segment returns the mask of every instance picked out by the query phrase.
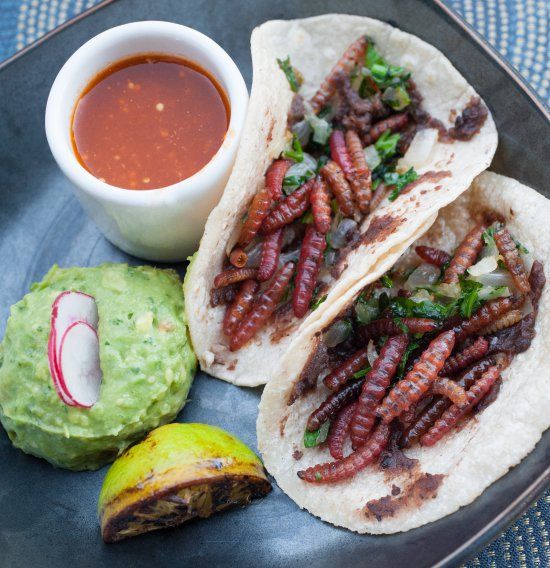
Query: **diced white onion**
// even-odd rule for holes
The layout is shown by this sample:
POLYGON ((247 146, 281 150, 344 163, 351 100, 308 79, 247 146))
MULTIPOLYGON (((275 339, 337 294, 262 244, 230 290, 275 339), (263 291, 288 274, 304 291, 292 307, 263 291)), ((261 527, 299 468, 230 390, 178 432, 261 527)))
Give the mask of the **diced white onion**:
POLYGON ((377 167, 382 161, 374 145, 370 145, 364 148, 364 153, 367 164, 371 170, 377 167))
POLYGON ((510 295, 510 291, 507 286, 496 288, 492 286, 483 286, 479 291, 478 296, 480 300, 485 300, 494 299, 502 297, 506 297, 510 295))
POLYGON ((461 293, 461 288, 459 283, 442 283, 437 286, 437 292, 442 295, 449 298, 458 298, 461 293))
POLYGON ((509 272, 504 269, 498 268, 492 272, 478 276, 474 277, 473 279, 483 284, 483 285, 496 287, 505 286, 511 288, 514 286, 513 281, 509 272))
POLYGON ((483 258, 475 264, 468 268, 468 272, 471 276, 475 277, 490 273, 496 270, 498 267, 497 256, 488 256, 483 258))
POLYGON ((420 287, 429 286, 435 283, 439 277, 440 273, 440 269, 437 267, 428 263, 421 263, 410 275, 405 284, 405 289, 410 290, 415 290, 420 287))
POLYGON ((404 157, 399 160, 398 167, 408 169, 412 167, 416 170, 426 165, 429 161, 433 153, 433 150, 437 140, 438 134, 437 129, 424 129, 417 132, 414 137, 404 157))
POLYGON ((425 301, 432 301, 433 299, 433 295, 429 293, 426 289, 419 289, 415 294, 410 297, 411 300, 417 303, 419 303, 425 301))
POLYGON ((371 366, 371 368, 378 357, 378 354, 374 344, 373 340, 371 339, 368 344, 367 349, 367 355, 368 361, 371 366))

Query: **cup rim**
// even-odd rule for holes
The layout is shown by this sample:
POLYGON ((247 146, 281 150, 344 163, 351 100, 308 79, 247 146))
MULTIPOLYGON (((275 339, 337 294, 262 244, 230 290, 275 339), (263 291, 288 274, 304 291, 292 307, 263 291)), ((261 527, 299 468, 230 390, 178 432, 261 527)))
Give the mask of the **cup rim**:
MULTIPOLYGON (((217 177, 229 167, 234 157, 234 145, 238 142, 244 126, 248 100, 248 89, 236 64, 223 48, 208 36, 192 28, 172 22, 150 20, 128 23, 108 29, 93 37, 76 50, 61 68, 52 85, 46 105, 45 120, 46 136, 52 153, 60 168, 73 183, 94 197, 120 203, 145 204, 149 205, 158 201, 166 201, 181 194, 191 201, 202 196, 210 184, 208 180, 217 177), (225 83, 224 87, 230 106, 230 119, 225 136, 220 147, 205 166, 191 176, 168 186, 143 190, 121 188, 100 180, 88 171, 77 159, 72 148, 66 142, 65 122, 59 119, 68 111, 63 102, 65 98, 66 85, 74 82, 82 59, 110 44, 115 45, 128 38, 146 34, 159 35, 163 33, 183 36, 187 43, 192 43, 204 51, 211 51, 220 62, 219 76, 225 83)), ((135 56, 153 50, 135 50, 135 56)), ((70 107, 71 117, 74 110, 75 99, 70 107)), ((159 50, 159 53, 170 54, 169 50, 159 50)), ((206 70, 216 76, 213 70, 204 66, 206 70)), ((86 80, 93 80, 95 73, 86 80)), ((104 67, 111 63, 106 61, 104 67)))

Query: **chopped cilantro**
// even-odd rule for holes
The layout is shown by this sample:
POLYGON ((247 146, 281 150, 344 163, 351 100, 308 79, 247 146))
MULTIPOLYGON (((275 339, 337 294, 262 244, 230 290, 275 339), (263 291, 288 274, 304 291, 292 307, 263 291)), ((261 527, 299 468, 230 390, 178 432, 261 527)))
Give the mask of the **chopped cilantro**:
POLYGON ((385 291, 379 296, 378 301, 378 305, 379 311, 380 313, 384 311, 390 304, 390 300, 388 295, 385 291))
POLYGON ((312 432, 306 430, 304 434, 304 440, 303 440, 305 448, 310 448, 320 444, 326 440, 328 433, 330 425, 330 421, 328 420, 322 424, 320 428, 312 432))
POLYGON ((355 305, 355 310, 357 321, 361 324, 365 325, 378 318, 379 314, 379 300, 373 297, 367 299, 362 293, 358 298, 358 299, 355 305))
POLYGON ((292 145, 292 150, 287 150, 283 152, 283 156, 291 159, 297 162, 302 162, 304 158, 303 154, 303 150, 300 142, 298 137, 294 133, 291 147, 292 145))
POLYGON ((394 316, 393 321, 397 326, 403 333, 407 334, 409 333, 409 329, 404 323, 402 318, 400 317, 395 317, 394 316))
POLYGON ((384 161, 394 156, 397 152, 397 145, 400 138, 400 134, 396 133, 392 134, 391 130, 387 129, 377 140, 374 145, 382 161, 384 161))
POLYGON ((312 224, 313 222, 313 214, 311 210, 310 208, 310 210, 303 214, 301 218, 301 223, 306 224, 312 224))
POLYGON ((398 85, 395 87, 388 87, 385 91, 382 98, 391 108, 397 111, 401 111, 411 103, 410 97, 406 89, 403 85, 398 85))
POLYGON ((446 318, 448 315, 448 310, 445 305, 427 300, 416 302, 409 298, 401 297, 396 297, 391 300, 390 307, 392 312, 395 317, 422 317, 440 320, 446 318))
POLYGON ((371 368, 370 366, 365 367, 365 368, 360 370, 353 374, 353 378, 356 379, 362 378, 362 377, 366 376, 367 373, 370 372, 371 368))
POLYGON ((529 250, 520 242, 516 240, 514 240, 515 243, 517 248, 519 251, 520 252, 525 255, 529 254, 529 250))
POLYGON ((371 69, 373 65, 379 63, 383 63, 383 60, 375 48, 372 41, 369 41, 365 56, 365 66, 370 69, 371 69))
POLYGON ((317 309, 327 298, 327 294, 318 298, 313 298, 310 304, 310 309, 313 311, 317 309))
POLYGON ((388 64, 380 54, 376 50, 370 41, 365 56, 365 66, 376 84, 382 89, 386 89, 390 87, 403 86, 405 82, 409 79, 410 75, 403 67, 388 64))
POLYGON ((473 280, 461 278, 460 282, 461 290, 461 295, 459 299, 459 306, 462 317, 466 318, 470 318, 472 314, 480 305, 481 301, 479 298, 479 293, 483 285, 480 283, 473 280))
POLYGON ((392 279, 389 275, 385 274, 380 279, 380 280, 382 284, 385 288, 392 288, 393 284, 393 280, 392 279))
POLYGON ((416 171, 412 167, 403 174, 391 173, 393 174, 386 174, 384 178, 386 185, 395 185, 395 187, 392 191, 388 198, 390 201, 394 201, 399 195, 404 188, 410 183, 418 179, 418 175, 416 171))
POLYGON ((482 233, 482 237, 485 244, 485 245, 496 248, 496 244, 494 240, 494 234, 495 230, 494 226, 490 226, 482 233))
POLYGON ((398 367, 396 374, 397 379, 399 380, 403 377, 406 365, 409 358, 412 352, 420 346, 420 343, 416 341, 411 341, 407 346, 398 367))
POLYGON ((290 87, 293 92, 298 92, 301 82, 296 75, 295 69, 292 66, 288 55, 287 58, 283 60, 281 59, 277 59, 277 62, 280 68, 284 73, 289 83, 290 87))

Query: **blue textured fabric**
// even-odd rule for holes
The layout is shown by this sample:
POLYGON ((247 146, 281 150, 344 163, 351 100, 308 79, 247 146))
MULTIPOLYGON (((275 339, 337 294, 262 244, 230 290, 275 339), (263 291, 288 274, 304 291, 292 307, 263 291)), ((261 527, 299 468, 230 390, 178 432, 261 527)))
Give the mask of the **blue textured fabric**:
MULTIPOLYGON (((550 0, 445 0, 446 4, 458 13, 478 30, 527 79, 545 103, 550 105, 550 79, 549 28, 550 0)), ((547 526, 550 522, 550 492, 547 492, 527 513, 476 557, 467 562, 466 567, 524 567, 543 568, 550 565, 550 546, 547 526)), ((0 61, 8 57, 45 33, 83 10, 96 4, 99 0, 2 0, 0 15, 0 61)))

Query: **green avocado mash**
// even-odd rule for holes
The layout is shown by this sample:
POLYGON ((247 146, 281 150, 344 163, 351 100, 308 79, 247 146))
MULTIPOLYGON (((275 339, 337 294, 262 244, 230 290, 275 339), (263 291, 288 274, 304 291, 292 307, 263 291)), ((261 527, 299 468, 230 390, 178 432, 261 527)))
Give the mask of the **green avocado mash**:
POLYGON ((30 293, 12 307, 4 339, 0 347, 0 420, 14 445, 26 452, 46 459, 54 465, 77 470, 96 469, 113 460, 130 444, 158 426, 172 420, 184 405, 196 368, 196 360, 188 337, 181 284, 175 272, 146 266, 133 267, 123 264, 106 264, 93 268, 52 268, 41 283, 33 285, 30 293), (48 365, 47 351, 52 303, 63 290, 81 291, 95 297, 99 314, 100 363, 103 375, 99 400, 90 409, 66 406, 56 393, 48 365))

